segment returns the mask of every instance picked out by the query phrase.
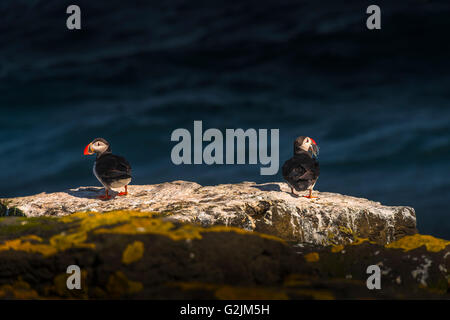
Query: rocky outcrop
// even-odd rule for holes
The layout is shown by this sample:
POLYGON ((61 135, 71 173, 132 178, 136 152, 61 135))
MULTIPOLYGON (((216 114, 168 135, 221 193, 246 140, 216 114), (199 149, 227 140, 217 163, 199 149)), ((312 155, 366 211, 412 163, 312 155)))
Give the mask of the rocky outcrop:
POLYGON ((71 298, 86 299, 276 299, 367 299, 450 298, 450 242, 417 234, 404 237, 387 245, 381 245, 366 239, 354 238, 352 244, 327 246, 300 244, 295 245, 273 236, 232 227, 216 226, 209 227, 168 221, 163 214, 128 211, 115 211, 106 213, 78 213, 63 217, 0 217, 0 298, 25 299, 71 298), (379 265, 381 272, 381 290, 369 290, 365 283, 369 276, 366 271, 369 265, 379 265), (69 276, 67 267, 76 264, 81 270, 81 289, 68 290, 66 283, 69 276))
POLYGON ((315 192, 317 199, 310 200, 302 197, 295 197, 288 193, 289 189, 285 183, 257 184, 250 182, 212 186, 202 186, 196 183, 181 181, 153 185, 134 185, 129 187, 129 195, 125 197, 115 197, 108 201, 97 200, 97 196, 103 193, 103 189, 94 187, 83 187, 55 193, 46 193, 30 196, 5 200, 10 209, 4 211, 5 216, 9 212, 22 213, 28 217, 53 216, 66 216, 78 212, 106 212, 114 210, 135 210, 143 212, 157 212, 169 221, 192 223, 205 227, 220 225, 231 226, 276 236, 285 240, 323 245, 350 244, 357 236, 381 244, 390 243, 404 236, 417 233, 414 208, 402 206, 392 207, 365 199, 324 192, 315 192))

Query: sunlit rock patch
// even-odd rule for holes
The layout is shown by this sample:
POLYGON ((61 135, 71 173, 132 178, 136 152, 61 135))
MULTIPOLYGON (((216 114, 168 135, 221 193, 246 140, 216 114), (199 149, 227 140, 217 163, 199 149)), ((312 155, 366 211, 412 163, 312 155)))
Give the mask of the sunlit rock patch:
POLYGON ((194 224, 204 227, 219 226, 229 226, 250 231, 254 231, 278 237, 288 241, 308 242, 325 246, 351 243, 355 237, 364 238, 380 244, 386 244, 397 240, 404 236, 417 233, 414 209, 406 206, 386 206, 370 200, 333 193, 315 191, 318 198, 312 200, 301 197, 294 197, 289 192, 289 187, 284 183, 277 182, 261 184, 250 182, 212 186, 202 186, 194 182, 176 181, 153 185, 129 185, 129 195, 125 197, 115 197, 107 202, 95 198, 104 192, 102 188, 92 187, 82 187, 54 193, 43 193, 26 197, 3 199, 10 207, 14 207, 28 217, 55 216, 70 216, 77 212, 103 212, 127 210, 145 212, 154 212, 167 221, 194 224))

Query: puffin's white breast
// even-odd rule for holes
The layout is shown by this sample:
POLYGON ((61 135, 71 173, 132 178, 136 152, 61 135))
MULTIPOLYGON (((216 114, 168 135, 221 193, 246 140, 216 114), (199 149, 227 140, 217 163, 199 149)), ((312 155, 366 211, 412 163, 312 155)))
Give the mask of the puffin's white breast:
POLYGON ((94 162, 93 171, 94 174, 98 181, 107 189, 109 189, 103 182, 98 175, 96 169, 96 162, 94 162))

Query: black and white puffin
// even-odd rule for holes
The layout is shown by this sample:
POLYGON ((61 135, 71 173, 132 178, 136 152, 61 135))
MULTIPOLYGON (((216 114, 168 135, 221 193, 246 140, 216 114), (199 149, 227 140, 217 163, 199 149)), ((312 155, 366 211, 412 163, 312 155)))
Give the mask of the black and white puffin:
POLYGON ((302 191, 309 190, 309 195, 303 197, 310 198, 318 198, 312 196, 312 192, 314 185, 315 185, 320 173, 319 163, 317 159, 319 152, 319 148, 314 140, 310 137, 300 136, 294 142, 294 156, 285 162, 282 168, 283 177, 291 188, 291 193, 295 195, 294 189, 297 191, 302 191))
POLYGON ((125 158, 112 154, 110 145, 104 138, 97 138, 87 145, 84 150, 84 155, 91 155, 95 153, 97 155, 93 170, 95 176, 102 184, 105 188, 105 195, 98 197, 101 199, 110 199, 109 191, 113 188, 119 188, 124 187, 126 191, 118 193, 118 196, 124 196, 128 194, 127 186, 131 181, 132 178, 131 173, 131 166, 125 158))

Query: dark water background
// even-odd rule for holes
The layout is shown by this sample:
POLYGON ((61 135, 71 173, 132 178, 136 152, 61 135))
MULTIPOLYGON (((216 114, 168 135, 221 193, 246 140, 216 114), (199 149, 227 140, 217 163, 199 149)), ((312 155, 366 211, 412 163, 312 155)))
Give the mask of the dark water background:
POLYGON ((450 239, 450 160, 450 3, 446 1, 377 1, 382 9, 382 30, 371 32, 365 28, 366 8, 372 2, 360 1, 157 1, 121 1, 1 0, 0 6, 0 197, 10 197, 58 190, 85 185, 99 185, 92 173, 93 159, 82 156, 83 147, 96 137, 107 137, 116 153, 125 155, 133 165, 135 184, 148 184, 180 179, 210 184, 246 181, 268 182, 282 179, 280 171, 277 176, 259 176, 259 165, 209 166, 174 166, 170 159, 170 133, 178 127, 193 129, 193 120, 202 120, 204 128, 280 128, 280 164, 291 155, 293 139, 299 135, 310 135, 320 144, 322 173, 316 187, 322 191, 337 192, 376 200, 389 205, 410 205, 416 209, 419 231, 450 239), (82 8, 82 30, 75 32, 65 29, 66 7, 74 2, 82 8))

